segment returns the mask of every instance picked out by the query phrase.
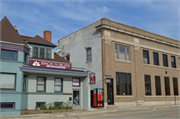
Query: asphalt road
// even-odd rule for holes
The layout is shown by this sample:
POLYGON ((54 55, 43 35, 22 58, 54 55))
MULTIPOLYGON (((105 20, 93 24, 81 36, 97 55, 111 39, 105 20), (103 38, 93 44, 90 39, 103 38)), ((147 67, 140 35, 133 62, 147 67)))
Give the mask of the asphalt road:
POLYGON ((155 109, 142 110, 128 111, 123 111, 110 113, 106 113, 90 115, 74 116, 61 117, 61 118, 60 117, 56 118, 44 118, 42 119, 121 119, 126 118, 131 119, 135 118, 142 119, 149 119, 153 118, 166 119, 180 119, 180 111, 179 107, 171 107, 167 108, 155 109))

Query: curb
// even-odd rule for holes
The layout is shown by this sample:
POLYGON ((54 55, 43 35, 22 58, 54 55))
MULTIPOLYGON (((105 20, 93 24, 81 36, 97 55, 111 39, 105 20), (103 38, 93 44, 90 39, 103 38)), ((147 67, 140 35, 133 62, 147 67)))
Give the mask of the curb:
POLYGON ((81 115, 85 115, 98 114, 102 113, 117 112, 124 111, 139 110, 152 109, 156 110, 156 108, 160 108, 175 107, 180 107, 180 105, 171 105, 167 106, 156 106, 152 107, 154 106, 150 107, 141 107, 121 108, 112 109, 98 110, 97 112, 97 110, 82 112, 84 111, 80 112, 65 113, 59 114, 54 114, 56 113, 52 114, 53 113, 49 114, 39 114, 27 115, 23 115, 15 117, 16 116, 12 117, 0 117, 3 119, 27 119, 31 118, 29 119, 34 118, 45 117, 49 118, 47 117, 63 117, 70 116, 81 115))

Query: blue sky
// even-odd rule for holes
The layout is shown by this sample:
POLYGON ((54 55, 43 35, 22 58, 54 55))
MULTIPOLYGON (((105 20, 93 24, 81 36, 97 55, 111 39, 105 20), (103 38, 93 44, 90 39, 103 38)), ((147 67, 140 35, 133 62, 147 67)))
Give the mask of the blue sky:
POLYGON ((118 22, 132 26, 138 27, 138 28, 161 35, 175 39, 180 41, 180 18, 179 20, 180 12, 180 0, 108 0, 48 0, 0 0, 0 14, 1 20, 5 15, 9 19, 13 26, 17 26, 19 34, 34 37, 35 35, 39 35, 43 38, 43 31, 48 30, 52 31, 52 43, 57 44, 58 40, 78 30, 99 20, 103 17, 105 17, 118 22))

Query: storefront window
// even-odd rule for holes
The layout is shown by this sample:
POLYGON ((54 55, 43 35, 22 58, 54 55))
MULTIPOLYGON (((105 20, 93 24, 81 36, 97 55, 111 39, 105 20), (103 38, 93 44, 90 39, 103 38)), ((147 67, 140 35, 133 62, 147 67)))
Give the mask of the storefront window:
POLYGON ((155 76, 155 83, 156 91, 156 95, 161 95, 161 86, 160 77, 159 76, 155 76))
POLYGON ((164 79, 165 85, 165 95, 170 95, 170 89, 169 86, 170 88, 169 83, 169 77, 165 77, 164 79))
POLYGON ((148 75, 143 76, 145 77, 145 95, 151 95, 151 83, 150 76, 148 75))
POLYGON ((116 87, 117 95, 132 95, 131 90, 131 74, 127 73, 123 73, 117 72, 116 75, 116 87))
POLYGON ((174 95, 178 95, 178 85, 177 78, 173 78, 173 83, 174 91, 174 95))

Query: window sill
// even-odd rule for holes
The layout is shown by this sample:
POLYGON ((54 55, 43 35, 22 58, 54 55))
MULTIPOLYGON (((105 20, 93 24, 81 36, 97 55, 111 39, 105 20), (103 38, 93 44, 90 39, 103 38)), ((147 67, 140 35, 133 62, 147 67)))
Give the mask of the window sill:
POLYGON ((128 61, 116 59, 114 60, 117 61, 128 63, 133 63, 130 61, 128 61))
POLYGON ((91 63, 93 61, 88 61, 85 63, 91 63))
POLYGON ((176 68, 168 67, 157 65, 148 64, 144 64, 144 66, 148 66, 161 68, 169 69, 180 70, 180 68, 176 68))
POLYGON ((134 96, 126 95, 128 96, 122 95, 123 96, 119 95, 115 97, 132 97, 134 96))
POLYGON ((157 98, 161 97, 165 98, 166 97, 180 97, 180 96, 173 96, 169 95, 171 96, 144 96, 147 97, 159 97, 157 98))

